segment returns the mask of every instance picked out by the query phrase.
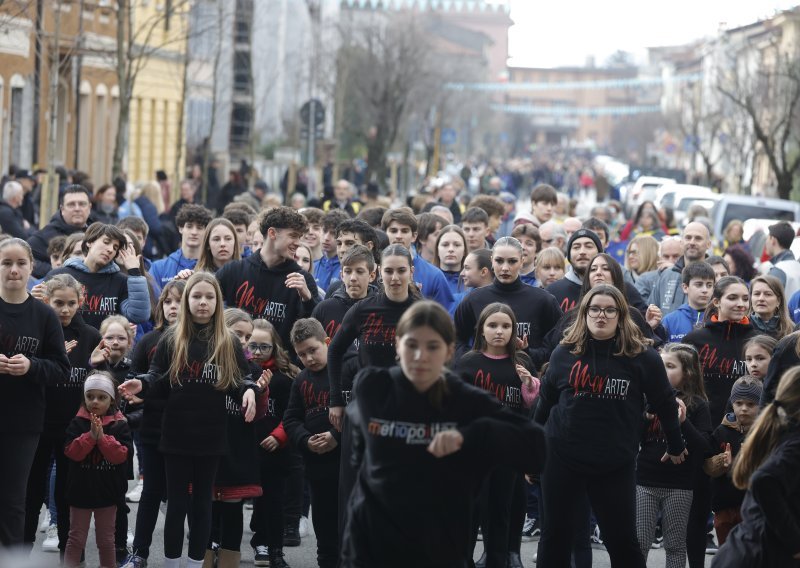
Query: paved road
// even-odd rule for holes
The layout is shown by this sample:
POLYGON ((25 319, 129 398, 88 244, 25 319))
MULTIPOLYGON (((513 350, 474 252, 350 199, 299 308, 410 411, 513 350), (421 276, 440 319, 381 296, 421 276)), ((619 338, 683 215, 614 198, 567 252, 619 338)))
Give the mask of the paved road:
MULTIPOLYGON (((301 547, 285 549, 286 559, 292 568, 316 568, 316 541, 312 535, 303 539, 301 547)), ((39 533, 29 568, 56 568, 58 564, 58 554, 41 552, 41 543, 45 534, 39 533)), ((149 568, 161 568, 163 564, 163 515, 160 514, 151 551, 149 568)), ((245 532, 243 542, 241 567, 253 567, 253 550, 247 545, 250 537, 249 526, 250 511, 245 510, 245 532)), ((522 543, 522 558, 526 568, 536 568, 533 558, 536 551, 537 541, 522 543)), ((87 547, 87 568, 95 568, 98 564, 98 557, 93 534, 91 530, 87 547)), ((663 550, 652 550, 648 560, 648 568, 663 568, 665 564, 665 556, 663 550)), ((595 549, 594 554, 593 568, 610 568, 609 558, 605 550, 595 549)), ((137 505, 131 503, 130 526, 133 527, 137 505)), ((479 542, 476 551, 476 560, 480 555, 482 546, 479 542)), ((711 557, 707 556, 706 567, 710 567, 711 557)))

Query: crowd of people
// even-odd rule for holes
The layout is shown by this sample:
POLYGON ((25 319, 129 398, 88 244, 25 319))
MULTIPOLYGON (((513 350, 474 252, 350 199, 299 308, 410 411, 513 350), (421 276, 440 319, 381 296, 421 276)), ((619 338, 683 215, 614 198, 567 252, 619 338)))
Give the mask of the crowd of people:
POLYGON ((461 176, 431 178, 406 206, 359 195, 346 179, 334 183, 325 199, 278 199, 262 184, 221 193, 211 211, 198 201, 195 183, 186 180, 174 205, 155 182, 146 195, 158 202, 156 239, 144 205, 118 206, 124 182, 91 191, 77 179, 60 188, 59 210, 43 229, 32 232, 22 204, 31 196, 17 179, 4 184, 3 201, 20 230, 0 220, 0 426, 0 452, 12 457, 0 470, 0 556, 30 554, 46 504, 44 550, 59 553, 51 565, 80 566, 93 516, 101 567, 181 566, 230 568, 241 563, 246 507, 252 508, 249 543, 256 566, 287 567, 284 547, 299 546, 313 524, 320 568, 392 566, 517 568, 535 561, 541 567, 591 567, 593 544, 604 544, 614 567, 645 567, 650 549, 664 547, 667 567, 701 568, 710 553, 715 566, 800 566, 800 503, 796 480, 800 458, 800 307, 800 265, 789 250, 796 235, 788 222, 773 224, 757 261, 735 221, 717 243, 699 210, 679 232, 667 212, 646 201, 628 220, 618 202, 604 202, 579 219, 568 195, 592 181, 578 174, 576 185, 537 183, 522 208, 525 179, 490 176, 473 188, 461 176), (150 553, 161 503, 166 502, 163 563, 150 553), (522 560, 521 542, 539 538, 537 558, 522 560))

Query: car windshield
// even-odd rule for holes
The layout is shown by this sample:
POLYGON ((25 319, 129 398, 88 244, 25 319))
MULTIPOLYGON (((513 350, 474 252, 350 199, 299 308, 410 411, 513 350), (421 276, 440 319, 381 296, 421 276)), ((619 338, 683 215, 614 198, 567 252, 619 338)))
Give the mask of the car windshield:
POLYGON ((725 211, 725 215, 721 226, 726 228, 730 221, 736 219, 743 220, 753 218, 758 218, 771 219, 777 222, 783 220, 791 222, 795 222, 795 215, 793 210, 788 210, 766 207, 762 207, 751 204, 739 204, 729 203, 725 211))

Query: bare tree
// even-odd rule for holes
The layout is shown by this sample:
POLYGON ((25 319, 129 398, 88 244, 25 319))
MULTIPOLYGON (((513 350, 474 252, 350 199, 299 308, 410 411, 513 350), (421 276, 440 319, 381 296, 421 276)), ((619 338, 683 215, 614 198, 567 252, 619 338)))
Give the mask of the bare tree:
POLYGON ((715 178, 714 169, 721 159, 719 138, 724 124, 724 116, 720 108, 713 108, 710 98, 703 100, 700 95, 700 85, 692 83, 684 92, 683 103, 668 119, 668 124, 679 132, 684 140, 689 141, 693 158, 691 168, 695 167, 695 156, 699 156, 703 163, 705 171, 705 183, 710 186, 714 184, 715 178))
MULTIPOLYGON (((346 64, 340 64, 348 70, 348 91, 344 99, 349 108, 345 110, 342 124, 354 125, 361 130, 356 136, 366 146, 367 156, 366 180, 373 179, 382 186, 386 177, 386 157, 397 139, 404 119, 412 108, 418 93, 435 73, 431 61, 431 47, 420 21, 411 14, 393 17, 390 25, 357 26, 346 37, 352 37, 352 42, 341 44, 340 57, 350 58, 346 64), (352 115, 357 120, 353 123, 348 120, 352 115)), ((348 132, 342 132, 342 137, 348 137, 348 132)))
POLYGON ((800 169, 800 154, 797 150, 800 139, 800 61, 796 53, 784 52, 785 46, 780 44, 780 37, 776 37, 766 46, 748 43, 735 50, 729 50, 730 60, 726 70, 721 73, 716 87, 720 93, 743 111, 748 119, 759 148, 765 157, 777 183, 777 193, 780 198, 788 199, 793 186, 794 177, 800 169))

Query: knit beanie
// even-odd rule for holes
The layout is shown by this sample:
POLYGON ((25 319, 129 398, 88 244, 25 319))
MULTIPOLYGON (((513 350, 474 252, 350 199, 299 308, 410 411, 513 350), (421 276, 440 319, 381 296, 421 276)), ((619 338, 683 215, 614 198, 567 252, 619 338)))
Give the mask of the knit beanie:
POLYGON ((571 264, 571 251, 574 241, 580 238, 588 238, 595 243, 598 253, 602 253, 604 250, 599 237, 595 232, 589 229, 581 228, 573 233, 568 240, 567 249, 567 259, 571 264))
POLYGON ((84 394, 90 390, 99 390, 108 394, 113 401, 115 398, 115 390, 113 382, 109 377, 101 374, 91 374, 86 379, 84 383, 84 394))
POLYGON ((761 382, 757 380, 750 380, 746 382, 741 382, 737 381, 732 388, 730 399, 731 404, 737 400, 744 400, 759 403, 762 395, 763 388, 761 382))

